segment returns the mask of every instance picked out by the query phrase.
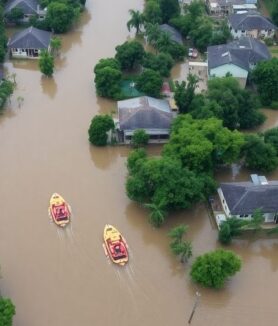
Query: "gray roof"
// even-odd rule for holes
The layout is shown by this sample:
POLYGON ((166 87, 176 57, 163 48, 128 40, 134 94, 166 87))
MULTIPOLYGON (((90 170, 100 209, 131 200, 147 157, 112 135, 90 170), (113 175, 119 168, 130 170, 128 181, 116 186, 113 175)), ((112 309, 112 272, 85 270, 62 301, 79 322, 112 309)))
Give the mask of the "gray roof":
POLYGON ((167 24, 163 24, 159 26, 161 31, 168 33, 172 41, 176 42, 180 44, 183 44, 182 36, 178 30, 177 30, 173 27, 167 24))
POLYGON ((169 129, 173 118, 172 112, 168 102, 165 100, 156 99, 151 97, 144 96, 121 101, 117 101, 120 129, 123 130, 148 129, 169 129))
POLYGON ((236 40, 227 44, 211 46, 208 47, 208 68, 211 69, 227 64, 233 64, 238 66, 250 72, 252 66, 260 61, 267 60, 271 58, 271 56, 267 47, 265 44, 256 39, 248 37, 242 37, 238 40, 236 40))
POLYGON ((39 3, 37 0, 9 0, 5 5, 4 10, 4 14, 6 14, 16 7, 22 9, 23 13, 26 14, 31 14, 29 15, 36 14, 37 12, 37 10, 39 3))
POLYGON ((272 30, 276 29, 276 26, 267 18, 261 15, 257 12, 253 12, 249 11, 249 12, 242 14, 233 14, 229 15, 228 20, 230 24, 234 30, 248 30, 248 31, 257 29, 258 30, 272 30))
POLYGON ((40 30, 34 27, 30 27, 28 28, 15 34, 9 39, 8 44, 8 48, 19 48, 40 49, 47 49, 49 46, 51 38, 51 33, 46 31, 40 30))
POLYGON ((260 208, 263 213, 273 213, 278 212, 278 181, 272 181, 265 185, 261 184, 257 185, 252 182, 221 183, 220 186, 228 206, 232 215, 251 214, 253 213, 255 209, 260 208))

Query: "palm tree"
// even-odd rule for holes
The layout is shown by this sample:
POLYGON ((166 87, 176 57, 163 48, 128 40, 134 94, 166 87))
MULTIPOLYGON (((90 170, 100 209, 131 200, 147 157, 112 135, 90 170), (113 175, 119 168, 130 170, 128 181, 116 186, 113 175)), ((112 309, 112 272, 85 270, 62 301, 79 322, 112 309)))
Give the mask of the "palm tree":
POLYGON ((173 239, 173 242, 178 242, 179 244, 182 240, 182 238, 187 231, 188 230, 188 226, 182 224, 170 230, 169 234, 169 237, 173 239))
POLYGON ((189 259, 192 255, 192 244, 188 241, 184 241, 179 243, 177 242, 172 242, 170 245, 170 247, 172 251, 175 255, 180 256, 181 260, 182 263, 189 259))
POLYGON ((172 42, 170 34, 165 32, 162 32, 159 37, 156 41, 155 47, 161 52, 167 52, 167 51, 172 44, 172 42))
POLYGON ((131 14, 131 18, 127 23, 127 27, 130 32, 131 27, 134 27, 136 29, 136 33, 137 35, 140 31, 140 28, 143 24, 144 20, 143 15, 139 12, 141 11, 136 11, 131 9, 130 11, 129 9, 130 16, 131 14))
POLYGON ((161 31, 158 24, 151 24, 149 23, 145 25, 145 35, 147 39, 147 41, 150 45, 155 46, 157 41, 162 33, 161 32, 161 31))
POLYGON ((145 207, 151 210, 149 218, 151 224, 156 227, 159 227, 164 222, 166 214, 165 208, 163 204, 162 203, 158 204, 154 203, 150 203, 148 204, 144 204, 144 208, 145 207))

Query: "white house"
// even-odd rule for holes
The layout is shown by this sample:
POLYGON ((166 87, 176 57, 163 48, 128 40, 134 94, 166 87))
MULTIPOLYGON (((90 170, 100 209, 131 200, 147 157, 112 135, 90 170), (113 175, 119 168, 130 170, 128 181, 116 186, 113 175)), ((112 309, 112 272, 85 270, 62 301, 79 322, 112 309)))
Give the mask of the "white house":
POLYGON ((255 209, 261 209, 265 219, 265 222, 278 222, 278 181, 269 181, 263 176, 259 176, 254 173, 251 177, 252 182, 221 183, 218 189, 219 198, 220 198, 222 206, 227 218, 234 216, 238 218, 250 220, 255 209))
POLYGON ((277 27, 267 18, 256 12, 251 11, 246 13, 236 13, 229 15, 228 20, 228 24, 233 38, 239 38, 242 36, 249 36, 255 38, 270 38, 274 37, 277 27))
POLYGON ((13 35, 9 40, 7 45, 9 50, 10 55, 14 58, 31 59, 38 59, 39 55, 42 50, 50 51, 51 33, 46 31, 40 30, 34 27, 30 27, 23 30, 13 35))
POLYGON ((250 8, 251 5, 252 9, 256 9, 257 0, 206 0, 206 5, 210 14, 214 16, 225 16, 230 14, 234 12, 234 6, 246 6, 250 8))

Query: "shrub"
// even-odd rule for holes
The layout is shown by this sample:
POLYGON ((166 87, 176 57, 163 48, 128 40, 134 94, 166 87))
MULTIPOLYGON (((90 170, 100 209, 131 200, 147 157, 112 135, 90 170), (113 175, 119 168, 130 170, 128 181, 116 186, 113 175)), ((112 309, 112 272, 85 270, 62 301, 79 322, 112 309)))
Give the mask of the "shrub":
POLYGON ((110 130, 114 128, 114 122, 111 116, 107 115, 97 115, 92 119, 91 124, 88 131, 89 137, 89 141, 93 144, 97 146, 105 146, 107 143, 107 137, 108 139, 107 132, 110 130))
POLYGON ((149 135, 146 133, 144 129, 137 129, 134 133, 132 137, 132 144, 133 146, 139 148, 137 147, 142 147, 148 144, 149 139, 149 135))

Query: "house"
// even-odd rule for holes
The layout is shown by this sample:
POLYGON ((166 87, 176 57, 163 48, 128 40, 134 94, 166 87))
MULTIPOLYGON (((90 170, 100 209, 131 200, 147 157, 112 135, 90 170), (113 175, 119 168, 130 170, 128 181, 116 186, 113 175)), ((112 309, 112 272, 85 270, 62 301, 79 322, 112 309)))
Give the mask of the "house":
POLYGON ((252 181, 248 182, 221 183, 218 192, 222 206, 227 217, 237 216, 237 218, 250 220, 255 209, 261 209, 265 219, 265 222, 278 222, 278 181, 269 181, 263 176, 259 176, 254 174, 250 176, 252 181))
POLYGON ((218 77, 223 77, 227 75, 227 73, 231 74, 233 77, 237 78, 240 84, 243 88, 245 87, 248 75, 250 71, 254 68, 257 63, 261 61, 270 59, 271 57, 267 46, 258 40, 248 37, 242 37, 238 40, 236 40, 227 44, 217 45, 208 47, 208 74, 209 78, 218 77))
POLYGON ((276 29, 277 29, 275 25, 267 18, 257 12, 251 11, 250 12, 239 14, 233 14, 229 15, 228 20, 228 24, 233 38, 238 38, 242 36, 249 36, 255 38, 270 38, 274 37, 276 29))
POLYGON ((243 5, 251 6, 256 9, 257 0, 206 0, 206 5, 210 14, 210 15, 217 16, 225 16, 230 14, 233 13, 233 6, 238 5, 238 6, 243 5))
POLYGON ((257 6, 254 4, 244 4, 240 5, 232 5, 232 13, 236 13, 240 14, 242 13, 246 13, 250 11, 255 11, 257 10, 257 6))
POLYGON ((120 141, 127 144, 131 142, 132 136, 135 130, 140 129, 144 129, 149 136, 149 143, 162 143, 168 140, 170 131, 170 127, 173 117, 172 111, 167 100, 158 99, 146 96, 120 101, 117 102, 118 110, 118 122, 116 123, 116 127, 120 141))
POLYGON ((16 58, 30 59, 34 59, 38 58, 41 51, 43 50, 50 51, 51 33, 46 31, 40 30, 34 27, 30 27, 23 30, 13 35, 9 40, 7 46, 9 50, 11 57, 16 58))
POLYGON ((31 17, 34 16, 38 18, 38 20, 44 20, 46 16, 47 10, 41 8, 38 0, 10 0, 5 4, 4 9, 4 15, 9 22, 9 15, 12 11, 12 10, 16 8, 21 10, 23 14, 23 18, 19 20, 22 22, 28 22, 31 17))
POLYGON ((167 24, 163 24, 159 26, 159 27, 161 31, 166 33, 169 34, 171 40, 177 43, 182 45, 183 43, 183 41, 181 33, 173 27, 167 24))

